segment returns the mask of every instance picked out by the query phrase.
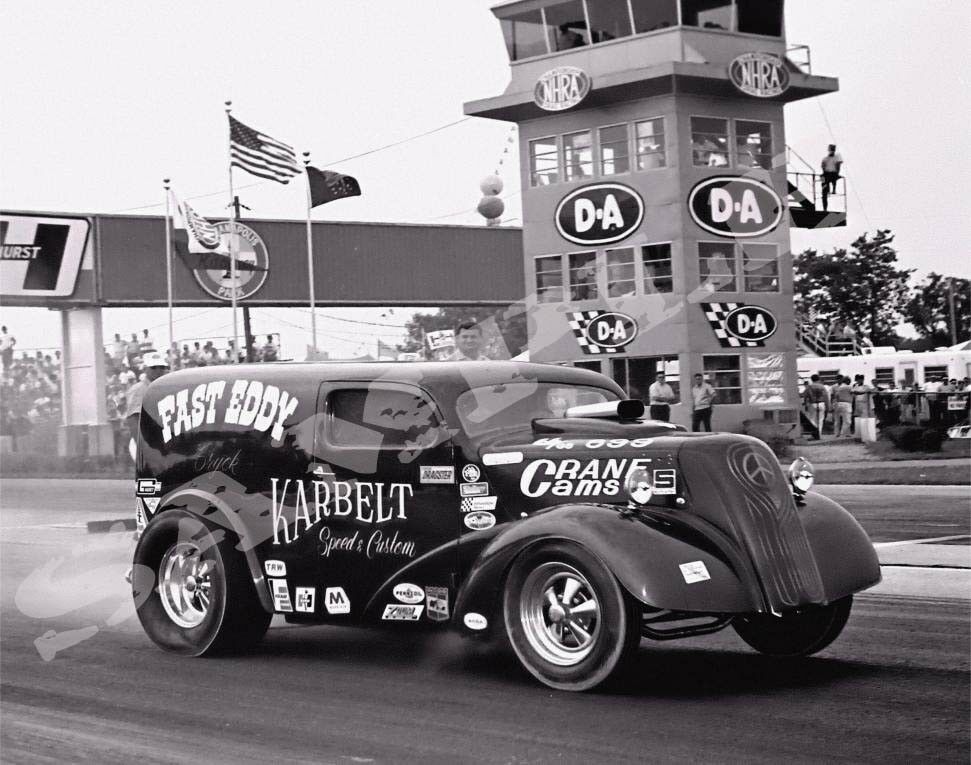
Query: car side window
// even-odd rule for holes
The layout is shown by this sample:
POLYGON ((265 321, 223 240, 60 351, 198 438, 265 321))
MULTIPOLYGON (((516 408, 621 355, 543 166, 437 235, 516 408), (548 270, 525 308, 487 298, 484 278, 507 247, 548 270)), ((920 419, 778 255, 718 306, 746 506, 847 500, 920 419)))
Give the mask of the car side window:
POLYGON ((374 387, 339 389, 331 392, 328 398, 328 441, 335 446, 347 448, 407 448, 419 443, 427 445, 436 440, 439 422, 431 403, 420 394, 402 390, 374 387))

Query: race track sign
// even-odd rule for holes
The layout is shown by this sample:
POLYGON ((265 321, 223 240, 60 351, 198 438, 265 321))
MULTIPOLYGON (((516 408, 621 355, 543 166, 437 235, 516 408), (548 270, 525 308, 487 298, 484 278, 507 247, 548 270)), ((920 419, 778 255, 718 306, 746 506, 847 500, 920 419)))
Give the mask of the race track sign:
POLYGON ((586 186, 575 190, 562 199, 556 208, 555 223, 558 232, 567 240, 582 245, 601 245, 620 241, 630 235, 639 227, 644 215, 644 202, 638 193, 632 188, 617 183, 603 183, 586 186))
POLYGON ((573 334, 584 353, 589 355, 612 354, 623 352, 623 348, 636 338, 639 327, 633 318, 623 313, 600 310, 587 310, 567 313, 568 322, 573 334))
POLYGON ((87 219, 74 217, 7 214, 3 212, 0 216, 0 294, 6 296, 67 297, 73 294, 91 226, 87 219))
POLYGON ((736 57, 729 66, 729 76, 734 86, 743 93, 760 98, 770 98, 781 95, 788 89, 790 81, 789 73, 782 59, 775 55, 762 52, 751 52, 736 57))
POLYGON ((760 236, 774 230, 782 219, 784 207, 782 200, 770 186, 756 179, 733 176, 716 176, 705 179, 694 186, 688 196, 688 206, 691 217, 698 226, 711 233, 730 238, 748 238, 760 236))
POLYGON ((534 101, 541 108, 547 111, 562 111, 573 107, 580 103, 588 94, 591 88, 591 80, 585 72, 577 67, 564 66, 555 68, 546 72, 540 76, 534 88, 534 101))

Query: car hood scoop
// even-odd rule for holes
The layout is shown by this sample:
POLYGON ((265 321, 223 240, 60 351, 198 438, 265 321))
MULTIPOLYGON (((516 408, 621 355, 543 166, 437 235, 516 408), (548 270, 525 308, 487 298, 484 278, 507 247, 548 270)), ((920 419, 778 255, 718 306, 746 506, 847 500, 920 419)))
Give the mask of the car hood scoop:
POLYGON ((531 424, 533 433, 547 435, 574 435, 580 437, 596 436, 633 438, 671 435, 679 431, 685 431, 682 427, 668 423, 652 420, 621 420, 589 417, 564 417, 560 418, 542 418, 533 420, 531 424))

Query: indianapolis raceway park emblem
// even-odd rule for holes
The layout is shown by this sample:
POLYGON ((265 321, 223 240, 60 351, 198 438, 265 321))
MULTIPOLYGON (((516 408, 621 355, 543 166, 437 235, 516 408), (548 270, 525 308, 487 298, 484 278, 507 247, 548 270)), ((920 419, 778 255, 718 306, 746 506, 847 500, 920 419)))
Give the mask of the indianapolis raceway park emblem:
POLYGON ((218 243, 214 242, 213 252, 198 254, 194 253, 183 258, 201 288, 216 299, 231 301, 235 290, 235 300, 243 300, 256 294, 264 284, 268 275, 269 267, 267 248, 261 237, 251 228, 237 221, 223 221, 212 224, 219 236, 218 243), (237 255, 235 281, 233 278, 229 253, 231 244, 235 246, 237 255), (235 238, 235 242, 230 241, 231 234, 235 238))

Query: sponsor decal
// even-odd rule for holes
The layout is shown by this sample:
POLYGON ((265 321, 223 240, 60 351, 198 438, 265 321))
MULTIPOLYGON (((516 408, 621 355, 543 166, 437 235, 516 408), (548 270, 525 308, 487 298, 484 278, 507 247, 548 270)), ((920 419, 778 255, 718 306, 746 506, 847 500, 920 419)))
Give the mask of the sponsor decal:
POLYGON ((497 503, 497 496, 486 496, 484 497, 472 497, 466 498, 461 501, 461 510, 463 513, 479 511, 488 511, 495 510, 497 503))
POLYGON ((423 484, 451 484, 455 482, 455 470, 454 466, 434 466, 422 465, 420 468, 419 482, 423 484))
POLYGON ((533 442, 533 446, 542 446, 547 450, 555 449, 560 450, 571 450, 575 447, 573 442, 559 437, 544 437, 533 442))
POLYGON ((496 466, 516 464, 523 462, 524 456, 522 452, 516 451, 511 452, 500 452, 484 454, 482 457, 483 464, 486 466, 496 466))
POLYGON ((579 104, 589 94, 591 87, 591 79, 583 70, 572 66, 562 66, 550 70, 542 74, 534 87, 534 102, 541 108, 547 111, 557 112, 571 108, 579 104))
POLYGON ((382 620, 405 621, 417 621, 420 617, 424 609, 424 605, 415 605, 387 604, 382 615, 382 620))
POLYGON ((679 568, 686 583, 690 584, 698 582, 710 580, 710 575, 703 561, 694 561, 685 563, 679 564, 679 568))
POLYGON ((449 612, 448 589, 445 587, 430 586, 425 588, 426 592, 426 612, 429 619, 433 621, 445 621, 449 619, 449 612))
POLYGON ((639 227, 644 215, 644 201, 634 189, 617 183, 602 183, 585 186, 575 190, 561 200, 555 211, 555 225, 561 236, 571 242, 583 245, 600 245, 622 241, 639 227))
POLYGON ((776 318, 770 311, 759 306, 730 302, 732 303, 700 303, 702 309, 722 347, 764 347, 765 341, 776 332, 778 325, 776 318))
POLYGON ((140 478, 136 480, 136 489, 135 493, 137 497, 151 497, 161 493, 161 483, 157 479, 151 478, 140 478))
POLYGON ((763 52, 750 52, 736 57, 729 65, 729 76, 734 86, 743 93, 760 98, 771 98, 782 94, 789 88, 790 75, 782 59, 775 55, 763 52))
POLYGON ((760 450, 754 449, 747 444, 737 444, 729 449, 728 458, 729 467, 734 475, 744 484, 760 492, 771 490, 776 484, 777 474, 779 470, 778 463, 760 450))
POLYGON ((488 621, 485 616, 474 612, 469 612, 464 615, 463 619, 463 623, 468 629, 475 630, 484 630, 488 625, 488 621))
POLYGON ((350 602, 343 588, 341 587, 326 587, 324 595, 324 604, 328 614, 335 615, 348 614, 350 611, 350 602))
POLYGON ((144 497, 140 499, 144 505, 147 509, 150 514, 154 514, 159 506, 161 499, 160 497, 144 497))
POLYGON ((653 495, 677 495, 676 473, 676 469, 664 468, 656 468, 653 472, 653 495))
POLYGON ((559 461, 544 459, 532 461, 525 468, 520 479, 520 490, 524 496, 532 498, 543 496, 549 493, 555 496, 576 496, 617 495, 621 491, 624 480, 630 471, 640 468, 650 468, 651 458, 615 458, 582 460, 570 458, 559 461))
POLYGON ((496 523, 496 518, 491 512, 475 511, 469 513, 464 516, 463 521, 466 527, 474 531, 480 531, 492 528, 496 523))
POLYGON ((624 438, 575 440, 568 440, 558 437, 542 438, 533 443, 537 446, 542 446, 546 449, 569 450, 577 446, 588 449, 596 449, 645 448, 653 442, 653 438, 642 438, 628 439, 624 438))
POLYGON ((328 517, 345 518, 368 524, 382 524, 397 520, 406 520, 406 499, 413 496, 414 490, 410 484, 397 483, 313 480, 309 490, 301 480, 271 478, 272 517, 274 544, 279 544, 281 536, 285 543, 289 543, 308 530, 313 525, 328 517), (291 484, 293 506, 287 506, 286 502, 291 484), (312 496, 309 500, 307 495, 312 491, 312 496))
POLYGON ((66 297, 73 294, 87 242, 90 226, 89 220, 83 218, 2 214, 0 218, 0 281, 3 296, 25 296, 66 297))
POLYGON ((425 592, 419 587, 415 585, 407 583, 399 583, 393 589, 393 594, 396 599, 405 604, 414 604, 421 603, 425 598, 425 592))
POLYGON ((637 336, 638 327, 634 319, 622 313, 599 310, 586 310, 588 311, 568 312, 568 323, 583 352, 591 355, 618 353, 637 336))
POLYGON ((217 471, 236 476, 236 471, 240 464, 240 459, 242 455, 242 449, 237 449, 232 455, 220 455, 218 446, 197 456, 194 461, 193 466, 196 472, 203 473, 217 471))
POLYGON ((717 176, 704 179, 692 188, 687 201, 690 214, 695 223, 704 230, 724 237, 735 238, 757 237, 772 231, 781 222, 784 209, 782 200, 772 187, 753 178, 733 176, 717 176))
POLYGON ((292 612, 293 609, 288 589, 287 583, 285 579, 270 579, 269 581, 274 604, 274 610, 280 612, 292 612))
POLYGON ((220 251, 190 263, 184 258, 200 287, 211 296, 224 301, 232 301, 234 292, 237 301, 252 297, 262 287, 268 277, 269 261, 267 249, 261 237, 251 228, 237 221, 223 221, 212 224, 221 239, 214 249, 220 251), (235 240, 237 265, 234 282, 229 263, 230 241, 231 231, 235 240))
POLYGON ((163 443, 206 424, 211 425, 217 423, 217 414, 221 424, 230 424, 265 432, 269 431, 275 446, 282 441, 285 421, 297 408, 299 399, 271 384, 264 385, 261 381, 240 379, 234 381, 227 395, 227 381, 221 380, 202 383, 192 388, 185 388, 161 398, 157 403, 157 411, 162 430, 163 443))
POLYGON ((270 577, 285 577, 287 573, 285 561, 271 560, 265 560, 264 567, 266 575, 270 577))
POLYGON ((470 463, 463 467, 461 472, 463 481, 468 482, 477 482, 481 476, 481 472, 478 466, 470 463))
POLYGON ((136 528, 140 530, 145 528, 147 524, 147 520, 141 499, 136 498, 136 507, 135 512, 136 528))
POLYGON ((460 485, 460 495, 463 497, 473 497, 487 495, 489 491, 489 486, 487 482, 480 482, 476 483, 468 483, 460 485))
POLYGON ((297 587, 295 591, 295 609, 297 612, 312 613, 315 611, 315 604, 316 588, 312 587, 297 587))
POLYGON ((335 552, 362 554, 369 560, 385 556, 393 556, 415 558, 416 542, 400 537, 398 530, 391 534, 376 530, 368 536, 362 535, 359 530, 348 534, 336 534, 327 526, 322 526, 318 536, 322 557, 328 557, 335 552))

